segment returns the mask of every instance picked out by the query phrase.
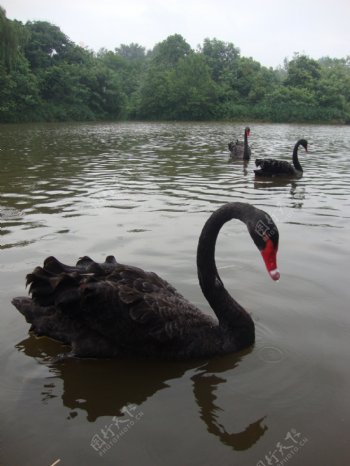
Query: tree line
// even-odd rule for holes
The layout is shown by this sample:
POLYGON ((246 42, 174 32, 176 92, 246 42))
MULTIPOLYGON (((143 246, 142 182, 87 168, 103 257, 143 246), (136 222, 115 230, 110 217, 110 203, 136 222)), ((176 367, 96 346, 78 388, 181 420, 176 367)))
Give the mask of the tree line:
POLYGON ((241 56, 240 51, 234 44, 208 38, 194 51, 180 34, 171 35, 148 51, 139 44, 122 44, 113 51, 102 49, 97 53, 75 44, 56 26, 46 21, 30 21, 24 24, 20 21, 7 19, 4 8, 0 7, 0 122, 51 121, 128 120, 238 120, 245 119, 278 122, 329 122, 350 123, 350 56, 341 59, 326 57, 316 60, 302 54, 295 54, 291 60, 285 60, 284 66, 276 69, 268 68, 251 58, 241 56))

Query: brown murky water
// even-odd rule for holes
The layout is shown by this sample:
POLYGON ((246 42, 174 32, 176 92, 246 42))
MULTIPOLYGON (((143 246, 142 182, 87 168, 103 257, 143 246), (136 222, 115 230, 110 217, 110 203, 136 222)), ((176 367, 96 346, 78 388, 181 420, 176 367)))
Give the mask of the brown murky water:
POLYGON ((252 160, 248 165, 228 160, 227 141, 242 134, 245 122, 240 125, 220 124, 83 124, 0 126, 0 254, 1 260, 0 293, 1 298, 0 381, 0 464, 5 466, 96 465, 225 465, 253 466, 288 465, 347 466, 350 462, 349 434, 350 420, 350 315, 349 308, 350 126, 251 125, 252 160), (53 255, 70 264, 85 253, 98 261, 113 253, 120 261, 156 271, 207 313, 212 312, 199 290, 194 259, 199 232, 210 212, 222 203, 237 200, 251 202, 272 214, 280 230, 279 266, 282 279, 276 284, 269 278, 254 246, 240 222, 230 222, 221 232, 217 247, 217 265, 227 289, 254 315, 257 337, 255 346, 244 353, 202 361, 177 363, 127 360, 72 360, 56 364, 50 359, 62 351, 62 345, 44 338, 37 339, 27 333, 29 326, 10 303, 12 297, 24 294, 25 275, 49 255, 53 255), (254 157, 270 156, 289 160, 295 141, 303 136, 309 141, 309 155, 300 154, 305 176, 297 181, 254 181, 254 157))

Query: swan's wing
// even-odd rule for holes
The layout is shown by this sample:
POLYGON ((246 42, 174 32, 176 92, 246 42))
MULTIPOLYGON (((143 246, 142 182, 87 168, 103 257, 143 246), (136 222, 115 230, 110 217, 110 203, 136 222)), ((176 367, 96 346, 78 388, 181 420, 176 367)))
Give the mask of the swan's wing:
POLYGON ((110 256, 105 263, 99 264, 88 258, 83 258, 73 267, 62 264, 54 258, 47 259, 42 267, 37 267, 27 278, 32 298, 16 298, 13 303, 24 315, 36 333, 49 336, 69 343, 81 353, 97 353, 97 348, 91 348, 91 342, 97 341, 103 355, 105 345, 114 346, 120 353, 124 350, 129 354, 145 345, 157 347, 164 342, 168 343, 182 338, 189 327, 194 331, 196 326, 200 327, 213 325, 212 319, 205 316, 187 301, 168 283, 155 274, 138 268, 119 264, 110 256))
POLYGON ((236 140, 235 142, 233 141, 229 143, 228 147, 231 153, 235 156, 242 156, 244 151, 244 144, 242 141, 236 140))
POLYGON ((196 320, 202 318, 202 314, 187 301, 168 283, 152 272, 146 272, 135 267, 122 265, 103 280, 96 280, 92 278, 86 281, 81 290, 83 308, 88 310, 87 318, 91 327, 112 337, 118 334, 119 341, 126 343, 132 339, 136 341, 148 341, 155 340, 159 342, 168 341, 179 336, 182 327, 186 328, 186 320, 196 320), (109 326, 105 327, 108 321, 109 326))
POLYGON ((269 159, 256 159, 255 162, 256 166, 259 167, 259 170, 255 170, 255 174, 261 172, 271 174, 271 175, 276 174, 294 174, 294 170, 292 165, 289 162, 285 161, 268 158, 269 159))
POLYGON ((229 142, 228 147, 228 148, 232 153, 235 150, 238 144, 238 140, 234 141, 229 142))

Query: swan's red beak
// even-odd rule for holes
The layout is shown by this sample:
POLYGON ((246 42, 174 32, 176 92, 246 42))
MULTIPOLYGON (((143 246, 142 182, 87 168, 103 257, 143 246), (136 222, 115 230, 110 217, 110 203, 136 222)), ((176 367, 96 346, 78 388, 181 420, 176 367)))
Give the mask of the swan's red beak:
POLYGON ((277 248, 273 243, 271 239, 267 239, 266 244, 265 242, 265 247, 261 252, 264 261, 268 272, 272 279, 275 281, 279 280, 280 276, 280 274, 277 267, 277 248))

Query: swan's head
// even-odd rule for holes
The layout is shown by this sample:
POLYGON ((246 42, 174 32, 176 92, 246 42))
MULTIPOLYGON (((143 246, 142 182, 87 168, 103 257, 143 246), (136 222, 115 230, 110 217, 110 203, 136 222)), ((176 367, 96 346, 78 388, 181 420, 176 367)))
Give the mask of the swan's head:
POLYGON ((279 239, 279 233, 277 227, 271 217, 264 211, 256 209, 257 214, 253 222, 248 225, 248 229, 253 240, 261 253, 263 259, 267 270, 272 279, 275 281, 279 280, 280 276, 277 266, 277 255, 279 239))
POLYGON ((304 147, 305 151, 308 152, 308 144, 307 140, 303 139, 301 139, 298 141, 298 145, 302 145, 300 146, 304 147))
POLYGON ((250 136, 250 127, 247 126, 245 129, 245 134, 248 136, 250 136))

